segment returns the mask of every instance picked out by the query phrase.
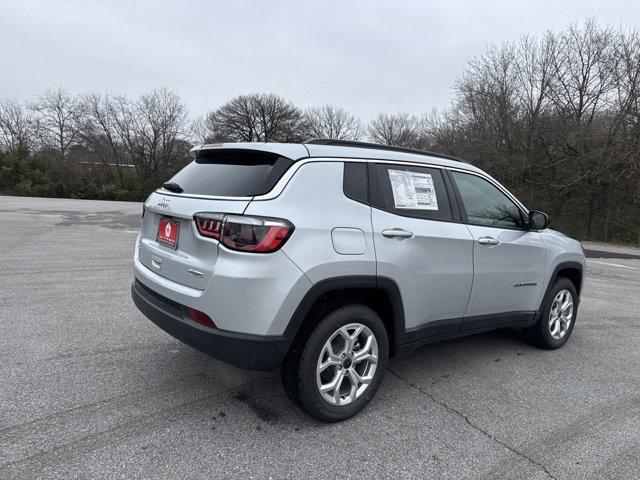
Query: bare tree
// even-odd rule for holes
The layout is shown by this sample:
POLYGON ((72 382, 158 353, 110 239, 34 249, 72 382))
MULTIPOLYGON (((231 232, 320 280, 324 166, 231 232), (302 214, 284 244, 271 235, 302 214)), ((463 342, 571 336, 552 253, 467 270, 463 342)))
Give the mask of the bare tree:
POLYGON ((114 167, 121 182, 124 176, 123 165, 128 163, 126 152, 123 144, 119 136, 115 115, 117 110, 111 95, 87 94, 80 101, 80 113, 78 123, 78 138, 88 150, 90 154, 94 155, 104 166, 107 176, 111 176, 112 167, 114 167))
POLYGON ((165 89, 160 89, 141 96, 136 105, 138 139, 147 155, 148 167, 154 174, 167 169, 185 158, 185 151, 183 138, 187 135, 187 110, 185 105, 176 93, 165 89))
POLYGON ((419 121, 416 117, 403 113, 397 114, 380 114, 368 124, 368 134, 373 142, 387 145, 409 147, 416 147, 420 146, 419 121))
POLYGON ((189 127, 186 106, 175 92, 165 89, 159 89, 143 95, 135 102, 123 96, 113 96, 110 108, 115 130, 129 158, 134 165, 139 176, 156 178, 173 170, 187 160, 189 127))
POLYGON ((263 142, 290 142, 302 140, 303 122, 301 111, 290 102, 274 94, 256 94, 237 96, 209 114, 206 123, 211 133, 210 137, 218 141, 263 142))
POLYGON ((61 88, 48 90, 30 106, 35 113, 40 126, 40 140, 44 146, 52 149, 56 151, 60 160, 64 160, 69 149, 76 139, 77 133, 77 123, 79 111, 79 107, 77 99, 61 88))
POLYGON ((15 100, 6 100, 0 99, 0 150, 26 155, 33 145, 34 140, 37 133, 37 123, 31 114, 22 104, 15 100))
POLYGON ((578 122, 591 123, 597 113, 607 106, 608 94, 612 89, 611 75, 612 33, 610 29, 599 27, 593 19, 587 19, 583 25, 573 24, 566 30, 559 35, 557 53, 554 57, 553 72, 550 85, 550 97, 556 106, 558 114, 567 120, 578 122))
POLYGON ((361 123, 358 118, 352 115, 340 106, 326 105, 321 107, 315 107, 307 109, 304 113, 305 128, 308 137, 315 138, 324 138, 340 140, 348 140, 357 141, 363 136, 363 129, 361 123))
POLYGON ((458 96, 457 105, 458 111, 466 120, 469 128, 470 138, 484 154, 490 153, 496 162, 501 162, 503 167, 509 165, 505 155, 514 153, 519 133, 517 121, 519 113, 516 91, 516 49, 514 44, 506 43, 499 47, 491 47, 480 57, 471 61, 462 75, 456 83, 455 90, 458 96))
POLYGON ((592 20, 586 20, 582 25, 574 24, 560 34, 550 85, 550 97, 554 105, 558 121, 552 131, 560 148, 556 151, 557 162, 568 162, 568 172, 554 182, 565 197, 584 197, 585 220, 585 236, 592 237, 594 219, 598 205, 607 202, 606 198, 601 198, 599 193, 612 181, 608 176, 614 159, 607 150, 613 143, 619 127, 619 122, 612 118, 611 106, 614 89, 613 65, 616 61, 613 49, 613 36, 610 29, 600 27, 592 20))
POLYGON ((192 120, 190 126, 190 132, 189 136, 195 144, 204 144, 211 143, 215 141, 213 134, 212 128, 209 124, 209 116, 201 116, 192 120))
POLYGON ((542 118, 549 113, 550 106, 549 93, 552 70, 556 52, 556 37, 548 32, 541 40, 528 36, 523 36, 516 46, 515 75, 515 94, 519 107, 519 115, 526 125, 525 138, 527 148, 531 148, 535 136, 540 133, 539 129, 542 118))

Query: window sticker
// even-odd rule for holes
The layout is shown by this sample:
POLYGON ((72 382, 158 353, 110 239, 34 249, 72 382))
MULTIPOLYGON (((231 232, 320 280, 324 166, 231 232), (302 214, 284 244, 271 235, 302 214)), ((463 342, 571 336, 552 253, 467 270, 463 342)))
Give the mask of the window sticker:
POLYGON ((400 209, 427 210, 438 211, 438 206, 436 194, 431 174, 408 171, 396 170, 388 170, 389 178, 393 192, 395 208, 400 209))

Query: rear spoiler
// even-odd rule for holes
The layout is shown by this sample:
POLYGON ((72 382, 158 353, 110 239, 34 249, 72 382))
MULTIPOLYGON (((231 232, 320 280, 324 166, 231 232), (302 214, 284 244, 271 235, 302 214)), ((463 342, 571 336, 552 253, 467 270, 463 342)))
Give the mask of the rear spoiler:
POLYGON ((303 144, 269 143, 247 142, 245 143, 225 143, 205 144, 194 146, 190 151, 190 157, 195 158, 204 155, 208 152, 214 150, 249 150, 269 152, 276 154, 294 161, 309 157, 309 153, 307 149, 303 144))

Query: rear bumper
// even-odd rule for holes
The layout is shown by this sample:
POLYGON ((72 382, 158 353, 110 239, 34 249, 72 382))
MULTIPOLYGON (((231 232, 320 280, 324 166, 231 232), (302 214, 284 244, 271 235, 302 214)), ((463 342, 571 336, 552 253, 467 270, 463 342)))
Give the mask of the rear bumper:
POLYGON ((172 336, 206 354, 241 368, 252 370, 273 370, 280 366, 288 350, 290 343, 284 337, 276 336, 261 336, 209 329, 192 321, 187 314, 187 308, 155 292, 135 278, 131 288, 132 297, 139 310, 154 323, 172 336))

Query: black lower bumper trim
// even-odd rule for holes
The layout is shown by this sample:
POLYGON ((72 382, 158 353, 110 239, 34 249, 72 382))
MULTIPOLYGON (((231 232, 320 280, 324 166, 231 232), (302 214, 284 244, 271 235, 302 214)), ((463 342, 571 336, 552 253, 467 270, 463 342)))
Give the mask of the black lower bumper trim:
POLYGON ((192 321, 186 314, 186 307, 177 304, 169 305, 160 299, 161 297, 136 279, 131 286, 132 297, 139 310, 155 324, 174 337, 206 354, 244 369, 253 370, 273 370, 280 366, 288 350, 290 343, 285 337, 274 336, 263 336, 244 334, 211 329, 203 327, 192 321))

